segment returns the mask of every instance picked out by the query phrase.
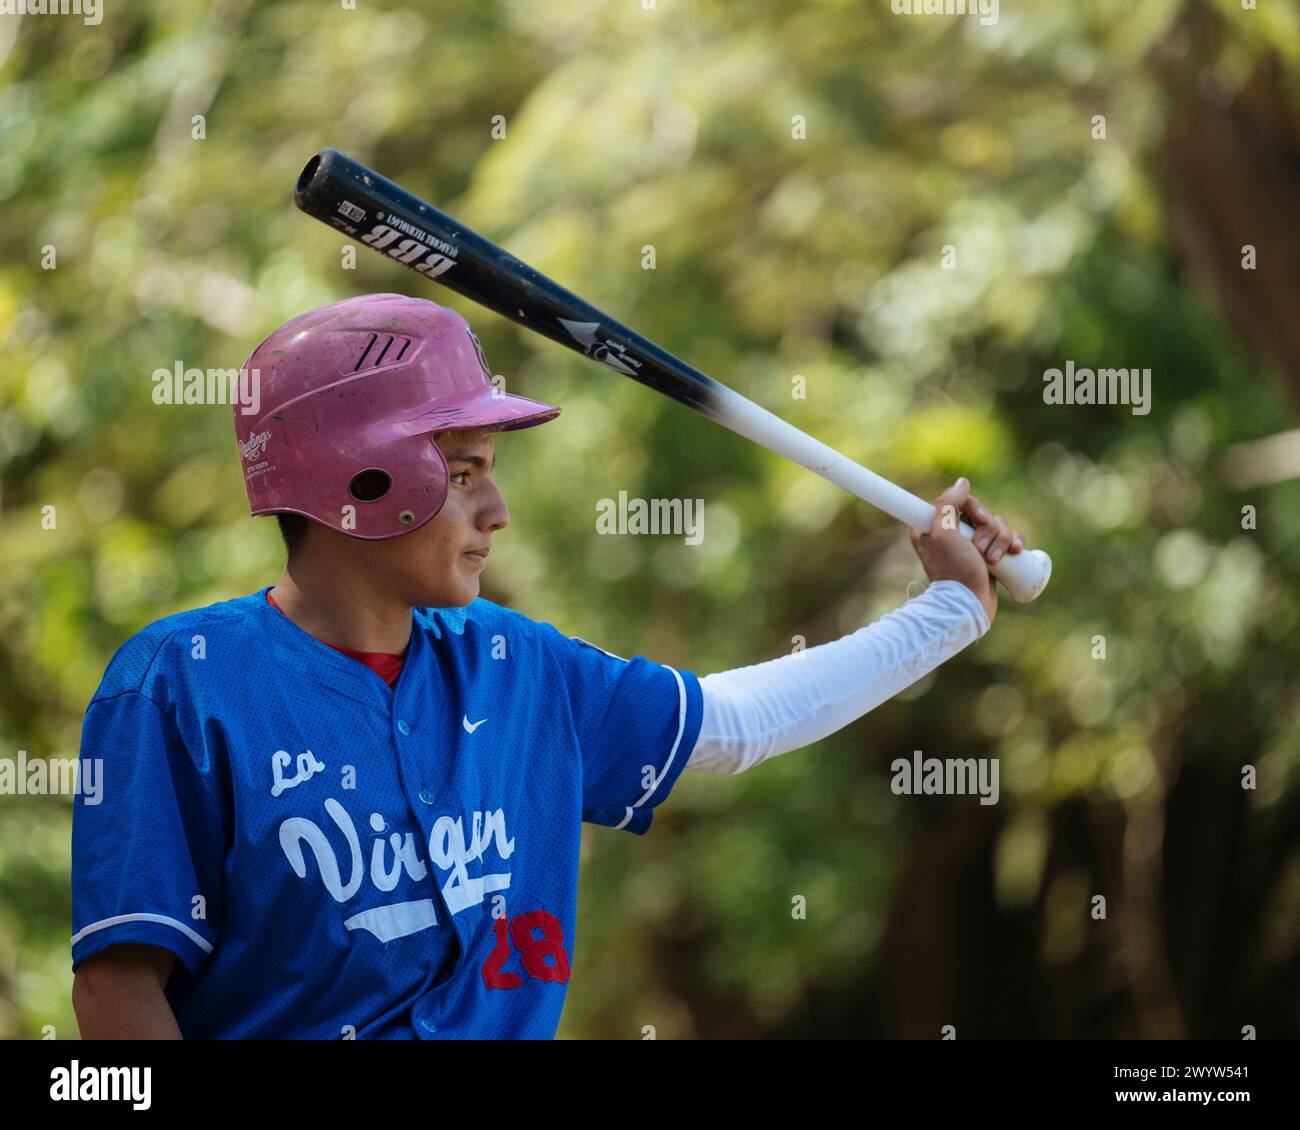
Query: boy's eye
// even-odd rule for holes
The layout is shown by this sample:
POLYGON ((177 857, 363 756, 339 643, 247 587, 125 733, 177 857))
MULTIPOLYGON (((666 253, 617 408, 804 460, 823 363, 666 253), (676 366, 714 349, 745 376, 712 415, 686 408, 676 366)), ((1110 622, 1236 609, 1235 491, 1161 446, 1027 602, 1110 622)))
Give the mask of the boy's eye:
MULTIPOLYGON (((463 476, 468 476, 471 472, 467 470, 451 473, 450 477, 453 482, 463 476)), ((462 482, 457 485, 467 485, 467 483, 462 482)))

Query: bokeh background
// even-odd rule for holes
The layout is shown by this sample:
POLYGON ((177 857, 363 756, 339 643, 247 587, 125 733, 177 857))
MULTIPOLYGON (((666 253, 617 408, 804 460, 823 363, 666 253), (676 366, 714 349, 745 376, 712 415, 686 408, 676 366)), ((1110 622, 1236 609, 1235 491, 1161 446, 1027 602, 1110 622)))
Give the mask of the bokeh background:
MULTIPOLYGON (((76 757, 82 713, 114 649, 152 619, 273 584, 283 561, 274 520, 248 518, 228 406, 155 406, 150 373, 162 366, 237 367, 267 331, 305 309, 358 293, 398 289, 464 312, 511 389, 565 407, 557 423, 501 439, 498 478, 513 512, 484 579, 484 595, 623 655, 642 654, 707 675, 835 638, 902 604, 922 574, 900 526, 821 480, 668 401, 358 248, 354 271, 342 267, 343 238, 293 208, 296 173, 318 147, 334 146, 381 170, 728 385, 928 498, 960 475, 1056 561, 1052 586, 1034 606, 1003 605, 991 633, 917 686, 825 741, 729 779, 686 774, 645 838, 587 827, 575 967, 563 1037, 848 1037, 987 1038, 1300 1036, 1300 421, 1300 15, 1279 0, 1006 2, 991 26, 971 17, 894 15, 887 1, 489 0, 472 3, 106 0, 102 24, 50 16, 0 17, 0 757, 76 757), (918 748, 931 757, 999 757, 1002 802, 894 796, 888 764, 918 748), (595 534, 596 502, 618 494, 705 499, 705 542, 595 534), (1065 363, 1152 369, 1152 407, 1045 405, 1042 373, 1065 363)), ((69 798, 0 796, 0 1036, 70 1038, 69 798)))

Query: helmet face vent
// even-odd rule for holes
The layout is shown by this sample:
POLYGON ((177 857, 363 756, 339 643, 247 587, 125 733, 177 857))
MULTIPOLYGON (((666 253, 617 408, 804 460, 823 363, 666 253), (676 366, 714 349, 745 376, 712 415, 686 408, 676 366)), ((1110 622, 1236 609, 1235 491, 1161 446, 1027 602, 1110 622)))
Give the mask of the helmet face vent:
POLYGON ((376 469, 368 469, 360 472, 353 477, 349 485, 349 493, 355 500, 363 502, 372 502, 378 500, 387 494, 392 484, 392 480, 386 472, 376 469))
POLYGON ((397 335, 381 335, 372 333, 354 367, 353 372, 361 372, 375 369, 387 364, 394 364, 401 361, 411 344, 411 338, 397 335))

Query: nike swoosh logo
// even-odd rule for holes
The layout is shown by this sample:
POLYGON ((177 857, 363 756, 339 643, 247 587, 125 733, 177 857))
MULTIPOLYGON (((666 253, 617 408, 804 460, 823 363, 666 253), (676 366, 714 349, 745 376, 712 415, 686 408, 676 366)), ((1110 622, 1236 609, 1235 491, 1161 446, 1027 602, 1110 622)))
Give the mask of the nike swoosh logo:
POLYGON ((470 722, 467 715, 463 715, 463 726, 466 732, 472 734, 487 720, 486 718, 474 723, 470 722))

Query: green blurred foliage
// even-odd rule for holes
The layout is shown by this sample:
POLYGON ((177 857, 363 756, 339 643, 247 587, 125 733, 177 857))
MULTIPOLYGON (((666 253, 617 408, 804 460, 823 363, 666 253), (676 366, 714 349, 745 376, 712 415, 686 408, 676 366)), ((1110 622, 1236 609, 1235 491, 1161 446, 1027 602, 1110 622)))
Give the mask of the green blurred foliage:
MULTIPOLYGON (((238 366, 267 331, 306 309, 356 293, 393 290, 428 296, 464 312, 513 390, 565 407, 549 427, 502 438, 497 478, 512 509, 483 593, 623 655, 638 653, 707 674, 835 638, 900 605, 921 573, 901 528, 839 490, 702 418, 360 250, 354 272, 342 269, 340 235, 300 215, 290 197, 299 168, 318 147, 334 146, 381 170, 682 357, 873 469, 931 497, 960 474, 1056 562, 1051 588, 1033 607, 1004 606, 988 637, 915 688, 826 741, 729 780, 688 773, 644 840, 587 828, 574 979, 561 1035, 620 1037, 808 1033, 814 1003, 870 993, 890 976, 881 942, 916 846, 962 807, 906 803, 888 790, 888 762, 911 753, 1001 758, 1003 790, 987 907, 953 906, 947 928, 963 938, 1041 902, 1045 928, 1027 963, 1069 969, 1085 950, 1087 873, 1050 868, 1063 812, 1139 825, 1182 767, 1203 763, 1231 791, 1246 760, 1261 773, 1243 816, 1263 838, 1295 808, 1300 770, 1299 489, 1294 481, 1242 495, 1223 486, 1214 461, 1224 445, 1296 425, 1283 384, 1224 321, 1212 292, 1187 277, 1171 244, 1158 150, 1168 105, 1146 56, 1180 18, 1177 1, 1002 4, 999 22, 892 15, 885 0, 725 2, 404 4, 160 0, 108 7, 98 28, 65 17, 0 20, 0 490, 0 756, 75 757, 82 712, 116 646, 158 616, 248 592, 277 578, 283 559, 273 521, 248 519, 227 407, 155 406, 150 375, 156 368, 238 366), (1153 369, 1152 412, 1043 405, 1041 373, 1065 360, 1153 369), (618 494, 705 499, 705 542, 596 536, 595 505, 618 494), (1092 139, 1092 114, 1108 115, 1107 140, 1092 139), (1244 504, 1258 507, 1258 530, 1242 530, 1244 504), (194 114, 206 115, 206 140, 191 139, 194 114)), ((0 1036, 71 1035, 68 884, 70 809, 65 800, 0 797, 0 1036)), ((1248 15, 1224 0, 1220 78, 1241 84, 1266 51, 1294 67, 1300 48, 1296 10, 1271 3, 1248 15)), ((1296 964, 1300 865, 1293 849, 1259 937, 1243 949, 1257 982, 1296 964)), ((1199 1029, 1237 1030, 1239 1016, 1206 1008, 1199 1029)))

